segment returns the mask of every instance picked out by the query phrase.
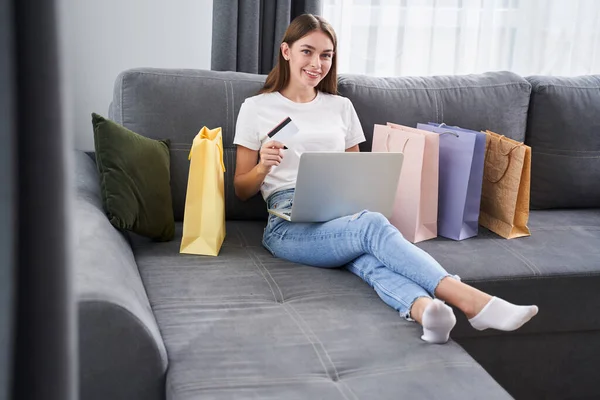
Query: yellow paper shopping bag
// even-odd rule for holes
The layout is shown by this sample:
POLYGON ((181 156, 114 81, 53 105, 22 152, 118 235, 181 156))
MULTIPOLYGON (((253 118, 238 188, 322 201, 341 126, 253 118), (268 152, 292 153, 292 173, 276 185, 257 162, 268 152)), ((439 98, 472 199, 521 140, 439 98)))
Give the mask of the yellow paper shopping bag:
POLYGON ((189 157, 190 165, 185 205, 182 242, 179 253, 218 256, 219 252, 225 237, 225 210, 224 177, 225 168, 223 159, 222 128, 210 129, 203 127, 194 139, 189 157))

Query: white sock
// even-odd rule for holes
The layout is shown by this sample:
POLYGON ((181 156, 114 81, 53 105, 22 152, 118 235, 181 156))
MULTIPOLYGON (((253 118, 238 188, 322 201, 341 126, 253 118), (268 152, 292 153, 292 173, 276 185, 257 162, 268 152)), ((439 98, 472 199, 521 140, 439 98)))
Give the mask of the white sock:
POLYGON ((424 310, 422 318, 423 332, 422 339, 430 343, 444 343, 448 341, 450 332, 456 324, 456 319, 454 314, 452 308, 448 306, 438 299, 434 299, 424 310))
POLYGON ((538 313, 538 307, 534 305, 530 306, 520 306, 512 304, 500 298, 493 297, 479 313, 469 321, 474 328, 481 331, 490 328, 505 331, 512 331, 517 329, 527 322, 538 313))

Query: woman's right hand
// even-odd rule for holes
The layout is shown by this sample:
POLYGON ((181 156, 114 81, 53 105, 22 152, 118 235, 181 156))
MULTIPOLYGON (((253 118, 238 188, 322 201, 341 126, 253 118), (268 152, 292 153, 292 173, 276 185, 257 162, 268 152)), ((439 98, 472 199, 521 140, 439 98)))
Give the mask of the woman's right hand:
POLYGON ((264 144, 260 149, 259 156, 260 154, 260 160, 258 165, 258 169, 261 174, 267 175, 271 170, 273 166, 279 166, 283 158, 285 146, 281 143, 276 141, 269 141, 264 144))

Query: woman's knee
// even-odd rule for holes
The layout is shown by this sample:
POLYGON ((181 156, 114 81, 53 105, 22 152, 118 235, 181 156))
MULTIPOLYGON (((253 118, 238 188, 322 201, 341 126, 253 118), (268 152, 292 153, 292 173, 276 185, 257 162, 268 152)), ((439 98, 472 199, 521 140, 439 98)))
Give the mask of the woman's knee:
POLYGON ((365 210, 356 214, 352 217, 351 221, 359 221, 377 226, 380 226, 389 223, 388 219, 382 214, 378 212, 374 212, 365 210))

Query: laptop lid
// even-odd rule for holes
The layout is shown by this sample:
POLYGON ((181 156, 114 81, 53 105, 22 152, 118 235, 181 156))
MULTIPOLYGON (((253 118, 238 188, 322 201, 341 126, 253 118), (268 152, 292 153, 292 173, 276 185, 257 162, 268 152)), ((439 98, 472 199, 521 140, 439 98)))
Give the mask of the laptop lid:
POLYGON ((404 155, 400 153, 358 152, 306 152, 301 155, 291 215, 292 221, 301 222, 322 222, 349 215, 365 210, 379 212, 387 217, 391 217, 404 155))

